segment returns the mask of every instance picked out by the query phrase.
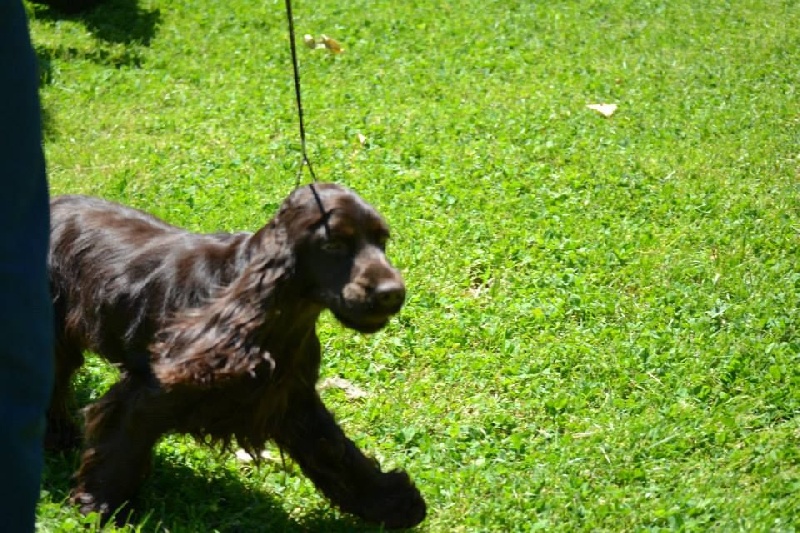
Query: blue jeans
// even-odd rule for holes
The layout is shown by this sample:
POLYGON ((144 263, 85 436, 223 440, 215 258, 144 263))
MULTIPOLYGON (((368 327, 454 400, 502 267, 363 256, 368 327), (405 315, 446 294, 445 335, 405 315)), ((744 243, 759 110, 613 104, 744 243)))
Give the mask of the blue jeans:
POLYGON ((36 60, 31 45, 22 0, 0 0, 0 523, 4 532, 29 532, 34 530, 36 503, 38 499, 42 466, 44 418, 52 384, 53 335, 52 314, 47 277, 47 259, 49 232, 49 204, 43 151, 36 60))

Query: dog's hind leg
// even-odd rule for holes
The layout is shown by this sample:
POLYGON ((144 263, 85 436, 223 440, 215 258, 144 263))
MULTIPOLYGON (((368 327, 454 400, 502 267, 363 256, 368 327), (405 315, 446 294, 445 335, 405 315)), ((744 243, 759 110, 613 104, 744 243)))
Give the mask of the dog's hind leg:
POLYGON ((78 347, 71 345, 62 338, 57 338, 55 343, 54 362, 54 381, 49 409, 47 415, 47 428, 44 441, 46 449, 56 451, 76 448, 80 442, 80 430, 73 417, 73 407, 74 401, 72 395, 71 382, 73 374, 81 367, 84 361, 82 350, 78 347))
POLYGON ((377 462, 365 456, 351 440, 347 438, 316 393, 312 391, 304 401, 293 397, 281 429, 275 437, 277 444, 290 455, 323 494, 342 510, 360 517, 366 521, 383 524, 386 528, 406 528, 415 526, 425 518, 426 506, 421 494, 404 471, 382 472, 377 462))
MULTIPOLYGON (((106 519, 113 515, 123 504, 133 498, 151 469, 152 449, 164 431, 158 428, 158 419, 153 419, 148 415, 150 404, 162 394, 158 386, 146 378, 126 375, 99 400, 85 409, 85 447, 76 477, 77 485, 71 494, 71 501, 79 506, 82 513, 98 512, 106 519)), ((118 520, 125 518, 117 515, 118 520)))

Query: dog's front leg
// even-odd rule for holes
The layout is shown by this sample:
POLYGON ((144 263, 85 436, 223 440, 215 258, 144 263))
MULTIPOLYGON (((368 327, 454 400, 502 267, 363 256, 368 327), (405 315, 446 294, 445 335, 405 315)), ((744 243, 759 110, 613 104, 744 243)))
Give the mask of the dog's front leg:
POLYGON ((401 470, 382 472, 377 462, 365 456, 351 440, 347 438, 315 392, 310 392, 302 402, 293 397, 280 432, 275 437, 277 444, 291 456, 322 493, 341 509, 370 522, 382 524, 388 528, 408 528, 419 524, 426 516, 426 505, 420 493, 406 473, 401 470))

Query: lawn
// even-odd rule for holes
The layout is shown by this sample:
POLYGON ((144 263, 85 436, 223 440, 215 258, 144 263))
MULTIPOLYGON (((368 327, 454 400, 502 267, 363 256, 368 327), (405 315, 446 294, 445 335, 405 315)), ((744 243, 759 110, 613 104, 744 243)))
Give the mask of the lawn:
MULTIPOLYGON (((351 437, 388 467, 407 468, 425 496, 430 511, 421 531, 795 531, 800 528, 800 4, 792 0, 689 1, 622 0, 498 1, 295 0, 296 33, 334 36, 346 50, 338 55, 301 46, 299 50, 310 155, 320 179, 349 185, 380 210, 394 229, 389 254, 405 275, 410 294, 405 308, 386 330, 371 336, 355 335, 326 315, 318 328, 324 346, 323 377, 342 377, 367 394, 355 401, 335 386, 321 393, 351 437), (599 102, 619 105, 611 118, 585 107, 599 102)), ((40 6, 27 5, 40 64, 51 192, 94 194, 135 206, 197 231, 259 229, 293 187, 300 159, 284 4, 280 0, 111 0, 86 15, 67 17, 40 6)), ((129 531, 367 531, 370 527, 332 509, 289 460, 284 466, 275 448, 260 467, 176 436, 162 442, 129 531)), ((66 502, 77 454, 48 455, 38 518, 40 531, 82 531, 89 523, 66 502)), ((93 358, 76 382, 81 404, 98 397, 115 380, 115 370, 93 358)))

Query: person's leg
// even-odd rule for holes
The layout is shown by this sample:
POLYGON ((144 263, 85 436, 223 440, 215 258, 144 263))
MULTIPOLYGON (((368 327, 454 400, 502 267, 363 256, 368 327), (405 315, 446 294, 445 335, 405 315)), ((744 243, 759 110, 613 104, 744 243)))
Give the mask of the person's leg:
POLYGON ((0 473, 0 522, 4 531, 34 531, 36 503, 38 499, 42 466, 42 438, 52 379, 52 313, 48 287, 46 262, 49 233, 49 202, 41 140, 41 118, 37 91, 38 83, 36 61, 30 42, 24 10, 20 0, 0 0, 0 473))

